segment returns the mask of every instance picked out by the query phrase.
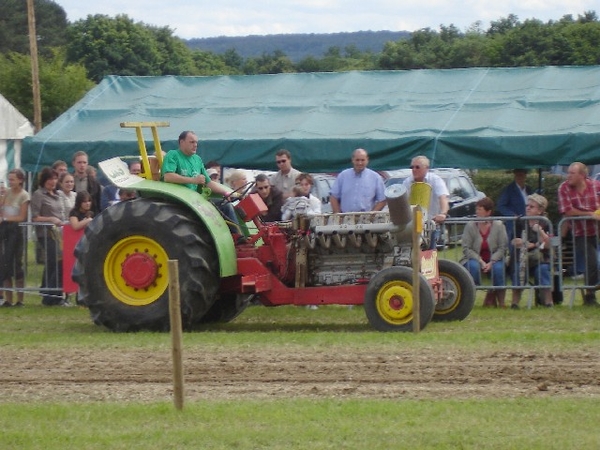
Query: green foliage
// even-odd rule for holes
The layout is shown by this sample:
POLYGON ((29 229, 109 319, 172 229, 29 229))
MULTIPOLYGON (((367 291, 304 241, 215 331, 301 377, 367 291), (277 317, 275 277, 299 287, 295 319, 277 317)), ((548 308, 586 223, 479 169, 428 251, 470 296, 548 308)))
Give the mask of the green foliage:
POLYGON ((497 66, 505 67, 555 65, 594 65, 600 63, 600 24, 595 12, 587 12, 576 21, 570 16, 566 16, 558 22, 550 21, 546 23, 536 19, 528 19, 521 23, 515 15, 492 22, 490 28, 484 33, 477 27, 470 29, 464 34, 452 26, 446 27, 442 25, 439 32, 428 28, 414 32, 409 39, 386 43, 379 59, 379 68, 386 69, 455 68, 462 67, 497 66))
POLYGON ((173 36, 172 31, 167 27, 148 27, 148 29, 154 36, 156 42, 156 46, 159 56, 158 67, 161 75, 195 75, 199 74, 194 60, 193 55, 182 40, 173 36))
MULTIPOLYGON (((76 22, 69 28, 69 40, 67 55, 69 61, 81 63, 86 67, 89 77, 96 82, 100 81, 107 75, 161 75, 161 63, 166 60, 161 54, 154 30, 142 23, 135 23, 126 15, 119 15, 114 18, 103 15, 90 16, 76 22)), ((163 42, 163 49, 166 47, 163 42)))
POLYGON ((348 46, 343 51, 338 47, 330 47, 327 51, 322 59, 317 59, 313 57, 307 57, 295 65, 298 72, 338 72, 356 70, 374 70, 377 66, 377 57, 373 54, 369 52, 361 53, 356 46, 348 46))
MULTIPOLYGON (((548 217, 552 223, 557 224, 561 217, 558 211, 558 187, 564 180, 562 177, 542 171, 542 177, 540 181, 539 171, 530 171, 527 177, 526 183, 535 190, 541 192, 548 200, 548 206, 547 213, 548 217)), ((514 178, 511 172, 505 171, 499 171, 481 170, 471 176, 473 181, 479 190, 483 191, 487 196, 497 201, 503 188, 512 182, 514 178)))
POLYGON ((359 31, 357 32, 325 33, 317 34, 274 34, 262 36, 253 35, 249 36, 223 36, 191 39, 186 41, 187 45, 192 49, 197 49, 221 55, 225 54, 233 49, 244 59, 260 57, 264 53, 270 54, 278 50, 284 52, 295 64, 310 57, 320 59, 333 47, 341 48, 356 47, 359 52, 380 52, 385 42, 401 40, 410 37, 410 33, 406 31, 359 31))
MULTIPOLYGON (((86 76, 85 68, 78 64, 66 64, 64 51, 55 48, 50 57, 40 57, 39 62, 39 73, 41 90, 42 118, 44 124, 48 124, 79 100, 94 85, 86 76)), ((11 53, 7 55, 0 55, 0 92, 27 117, 31 120, 33 119, 33 104, 31 74, 31 62, 29 56, 16 53, 11 53)))
POLYGON ((277 50, 271 54, 264 53, 259 57, 247 59, 243 67, 243 72, 246 74, 267 74, 290 73, 295 72, 295 69, 290 59, 281 51, 277 50))
POLYGON ((201 75, 205 76, 216 75, 222 75, 239 74, 240 72, 235 68, 227 64, 223 57, 208 52, 198 51, 192 51, 192 57, 195 67, 195 75, 201 75))
MULTIPOLYGON (((27 4, 26 0, 0 0, 0 53, 7 54, 13 52, 24 54, 29 54, 29 36, 27 4)), ((52 48, 65 45, 66 41, 67 20, 65 10, 52 0, 36 0, 34 4, 38 52, 42 55, 51 56, 52 48)))
MULTIPOLYGON (((51 0, 35 0, 38 41, 41 58, 40 67, 44 122, 48 123, 78 100, 92 84, 81 79, 81 67, 85 68, 88 78, 97 83, 107 75, 189 75, 268 74, 299 72, 323 72, 361 70, 376 70, 541 65, 600 65, 600 23, 595 11, 586 11, 575 19, 570 15, 545 23, 536 19, 521 21, 513 14, 492 22, 488 30, 483 30, 479 21, 463 32, 453 25, 440 25, 439 30, 424 28, 413 33, 371 32, 299 35, 257 36, 230 38, 195 39, 187 42, 175 37, 170 27, 156 27, 137 22, 125 15, 116 16, 96 15, 68 24, 63 8, 51 0), (193 50, 188 47, 200 48, 209 41, 217 45, 218 52, 193 50), (55 76, 62 71, 67 81, 55 76)), ((22 0, 0 0, 0 76, 0 90, 20 110, 31 118, 31 94, 30 69, 25 55, 29 52, 26 2, 22 0)))

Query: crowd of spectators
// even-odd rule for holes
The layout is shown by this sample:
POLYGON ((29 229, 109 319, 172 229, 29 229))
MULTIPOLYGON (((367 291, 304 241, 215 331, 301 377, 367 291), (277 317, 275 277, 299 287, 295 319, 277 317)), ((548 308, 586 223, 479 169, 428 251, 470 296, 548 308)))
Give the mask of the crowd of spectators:
MULTIPOLYGON (((136 197, 135 191, 117 188, 111 185, 104 187, 97 179, 95 169, 88 164, 88 156, 84 151, 78 151, 73 156, 71 173, 66 162, 61 160, 55 161, 52 166, 42 168, 34 181, 34 192, 30 195, 24 187, 26 177, 22 169, 12 169, 8 175, 8 187, 0 185, 0 280, 2 289, 0 299, 2 307, 23 306, 24 272, 23 268, 25 235, 26 228, 18 225, 27 221, 29 214, 34 225, 38 260, 44 267, 40 282, 41 303, 47 306, 71 306, 65 295, 61 292, 63 272, 62 255, 62 228, 68 224, 73 230, 83 230, 102 209, 120 201, 136 197), (12 298, 16 292, 16 301, 12 298)), ((130 173, 139 174, 142 168, 138 160, 130 164, 130 173)))
MULTIPOLYGON (((57 294, 62 280, 61 247, 61 227, 68 223, 75 230, 83 229, 105 208, 136 196, 135 191, 110 185, 104 186, 99 182, 85 152, 79 151, 72 156, 72 173, 65 162, 60 160, 41 170, 37 179, 37 188, 30 197, 24 188, 25 174, 18 168, 8 174, 8 187, 0 185, 0 282, 5 294, 0 300, 4 306, 23 306, 23 292, 19 289, 14 302, 12 287, 23 287, 23 228, 18 224, 26 221, 31 206, 31 221, 41 224, 36 229, 37 245, 42 249, 44 270, 41 282, 42 305, 68 305, 63 296, 57 294)), ((478 201, 475 215, 482 220, 468 222, 463 232, 461 261, 477 285, 482 285, 482 277, 490 276, 492 286, 486 293, 483 306, 505 307, 506 279, 510 279, 513 287, 510 307, 518 310, 523 286, 531 275, 540 289, 541 304, 552 307, 550 253, 550 234, 545 222, 538 220, 546 214, 548 200, 525 184, 527 170, 514 169, 514 180, 502 190, 496 205, 491 198, 486 197, 478 201), (505 217, 502 221, 489 219, 496 212, 505 217)), ((245 195, 253 184, 250 193, 259 195, 267 207, 262 216, 264 222, 273 222, 292 219, 299 214, 312 215, 321 213, 321 201, 310 193, 314 182, 312 176, 292 167, 292 154, 283 148, 275 153, 275 164, 279 170, 270 177, 261 172, 251 184, 243 170, 235 170, 223 181, 220 163, 212 161, 205 166, 197 152, 199 140, 194 132, 185 131, 180 134, 178 148, 167 152, 164 157, 161 173, 165 182, 180 184, 194 190, 206 187, 228 201, 215 201, 235 236, 242 239, 238 217, 232 205, 233 196, 245 195)), ((560 213, 565 217, 588 218, 574 221, 571 228, 579 261, 585 260, 585 285, 598 286, 597 232, 600 215, 600 185, 589 178, 585 164, 576 162, 570 165, 566 180, 559 186, 558 199, 560 213)), ((368 168, 369 159, 367 151, 359 148, 353 151, 350 159, 352 167, 340 172, 332 186, 330 196, 333 213, 380 211, 386 206, 383 181, 378 173, 368 168)), ((411 160, 411 174, 403 183, 408 191, 421 182, 431 186, 431 198, 427 206, 427 217, 440 228, 448 216, 449 194, 444 181, 429 170, 429 159, 421 154, 411 160)), ((593 288, 587 288, 584 298, 584 305, 598 306, 593 288)), ((135 176, 141 173, 141 164, 138 160, 129 162, 129 172, 135 176)), ((433 249, 437 236, 431 239, 433 249)))

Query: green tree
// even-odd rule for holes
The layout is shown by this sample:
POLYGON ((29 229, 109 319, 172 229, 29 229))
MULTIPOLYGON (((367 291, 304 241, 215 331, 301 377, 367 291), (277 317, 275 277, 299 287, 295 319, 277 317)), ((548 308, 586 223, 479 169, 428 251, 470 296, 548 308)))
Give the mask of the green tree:
POLYGON ((268 53, 263 53, 260 57, 247 59, 247 60, 243 67, 244 74, 267 74, 290 73, 295 72, 294 66, 288 57, 282 52, 282 51, 278 50, 270 54, 268 53))
MULTIPOLYGON (((64 50, 55 49, 51 57, 43 57, 39 58, 40 86, 43 124, 48 124, 83 97, 86 92, 93 87, 94 83, 87 79, 85 69, 82 65, 66 63, 64 50)), ((0 90, 7 99, 23 114, 31 120, 33 119, 33 104, 31 74, 31 64, 29 56, 14 52, 6 55, 0 55, 0 90)))
MULTIPOLYGON (((396 45, 386 45, 379 61, 380 67, 386 69, 415 69, 438 68, 451 67, 448 60, 449 54, 450 43, 443 40, 437 31, 426 28, 413 33, 410 39, 397 42, 396 45)), ((459 37, 452 37, 452 30, 447 29, 443 35, 450 41, 459 37)))
POLYGON ((600 22, 596 21, 589 21, 573 23, 565 25, 561 31, 562 36, 565 40, 568 48, 568 53, 564 55, 565 64, 582 65, 596 65, 600 64, 600 22))
POLYGON ((492 21, 490 27, 487 32, 488 36, 491 36, 499 34, 505 34, 519 25, 519 21, 517 16, 513 14, 509 14, 509 16, 505 18, 501 18, 497 21, 492 21))
POLYGON ((223 57, 210 52, 196 50, 192 52, 192 57, 194 61, 196 71, 196 75, 202 75, 206 76, 215 75, 223 75, 240 74, 239 69, 227 65, 226 61, 223 57))
POLYGON ((233 69, 237 73, 242 73, 244 62, 244 58, 234 49, 228 49, 222 56, 223 60, 227 66, 233 69))
POLYGON ((330 47, 321 59, 310 57, 305 58, 295 65, 297 72, 336 72, 356 70, 372 70, 376 68, 378 56, 370 52, 360 52, 356 46, 353 45, 345 47, 343 54, 339 47, 330 47))
POLYGON ((158 68, 161 75, 197 75, 198 71, 192 53, 182 40, 173 36, 173 31, 168 27, 148 27, 148 30, 153 34, 156 41, 156 47, 159 54, 158 68))
POLYGON ((156 37, 151 28, 141 23, 135 23, 126 15, 119 15, 114 18, 104 15, 90 15, 85 19, 79 20, 72 25, 69 30, 69 41, 67 55, 69 62, 81 62, 87 69, 88 77, 97 82, 101 81, 106 75, 161 75, 161 66, 163 60, 156 37))
POLYGON ((451 45, 446 60, 450 68, 482 67, 489 66, 490 62, 488 48, 488 40, 484 35, 479 32, 467 32, 465 36, 459 39, 454 40, 451 45))
MULTIPOLYGON (((23 0, 0 0, 0 53, 16 52, 23 54, 29 54, 29 37, 27 2, 23 0)), ((41 55, 50 56, 52 52, 52 48, 65 45, 67 41, 67 28, 68 24, 64 9, 51 0, 36 0, 34 3, 38 51, 41 55)))

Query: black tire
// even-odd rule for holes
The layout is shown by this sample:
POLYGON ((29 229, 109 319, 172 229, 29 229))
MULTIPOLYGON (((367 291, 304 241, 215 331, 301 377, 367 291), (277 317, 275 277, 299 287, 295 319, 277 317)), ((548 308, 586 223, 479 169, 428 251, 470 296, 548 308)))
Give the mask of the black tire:
POLYGON ((91 316, 94 322, 115 331, 132 331, 143 330, 166 331, 170 328, 168 301, 168 260, 177 260, 180 277, 180 298, 183 327, 188 329, 202 318, 216 300, 219 283, 218 259, 213 241, 205 227, 197 218, 179 206, 150 199, 140 198, 120 203, 106 209, 88 225, 85 234, 76 247, 75 252, 76 261, 72 277, 79 285, 79 300, 90 309, 91 316))
POLYGON ((227 294, 223 294, 218 298, 205 315, 201 318, 200 323, 204 324, 215 323, 226 323, 232 321, 246 309, 252 296, 240 294, 229 293, 227 294))
MULTIPOLYGON (((407 267, 392 267, 381 271, 371 278, 365 294, 364 309, 370 324, 378 331, 400 331, 405 332, 413 330, 413 304, 412 269, 407 267)), ((420 329, 424 328, 430 321, 433 315, 435 306, 434 295, 430 285, 423 275, 420 275, 419 291, 420 297, 420 329)))
POLYGON ((453 321, 462 320, 469 316, 474 306, 476 294, 476 288, 472 278, 468 271, 461 265, 454 261, 440 259, 438 262, 439 274, 442 281, 442 286, 443 292, 441 300, 437 303, 433 318, 434 321, 453 321))

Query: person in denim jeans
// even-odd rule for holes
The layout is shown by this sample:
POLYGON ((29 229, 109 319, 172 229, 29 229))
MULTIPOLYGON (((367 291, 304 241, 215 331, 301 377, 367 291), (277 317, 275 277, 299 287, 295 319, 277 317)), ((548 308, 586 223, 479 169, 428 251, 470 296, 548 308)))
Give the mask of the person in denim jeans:
MULTIPOLYGON (((525 221, 527 228, 525 241, 522 237, 515 237, 511 242, 514 248, 522 250, 527 249, 527 267, 520 267, 520 261, 515 261, 515 269, 518 274, 523 270, 527 270, 526 277, 533 274, 535 285, 551 286, 550 267, 550 237, 548 233, 547 227, 538 220, 533 219, 525 221)), ((546 198, 539 194, 532 194, 527 197, 526 210, 526 216, 544 216, 547 208, 548 202, 546 198)), ((552 287, 545 287, 540 289, 543 304, 547 307, 553 307, 552 292, 552 287)), ((513 289, 511 308, 518 309, 522 291, 521 289, 513 289)), ((517 285, 513 282, 514 287, 521 285, 520 279, 517 285)))
MULTIPOLYGON (((488 290, 484 302, 484 306, 500 307, 504 309, 505 305, 505 259, 508 243, 506 229, 500 220, 483 220, 469 222, 465 227, 462 240, 463 257, 460 262, 470 273, 476 285, 481 285, 481 273, 491 274, 492 284, 498 288, 488 290)), ((476 216, 484 219, 491 216, 494 209, 494 201, 488 197, 484 197, 476 203, 476 216)))
POLYGON ((583 255, 586 262, 585 279, 585 285, 593 287, 586 290, 583 305, 600 307, 595 297, 595 288, 599 283, 597 255, 597 229, 600 218, 600 187, 597 182, 588 178, 588 171, 586 165, 580 162, 574 162, 568 167, 567 180, 560 185, 558 190, 559 210, 564 217, 585 217, 586 220, 574 220, 572 229, 575 239, 575 253, 583 255))

